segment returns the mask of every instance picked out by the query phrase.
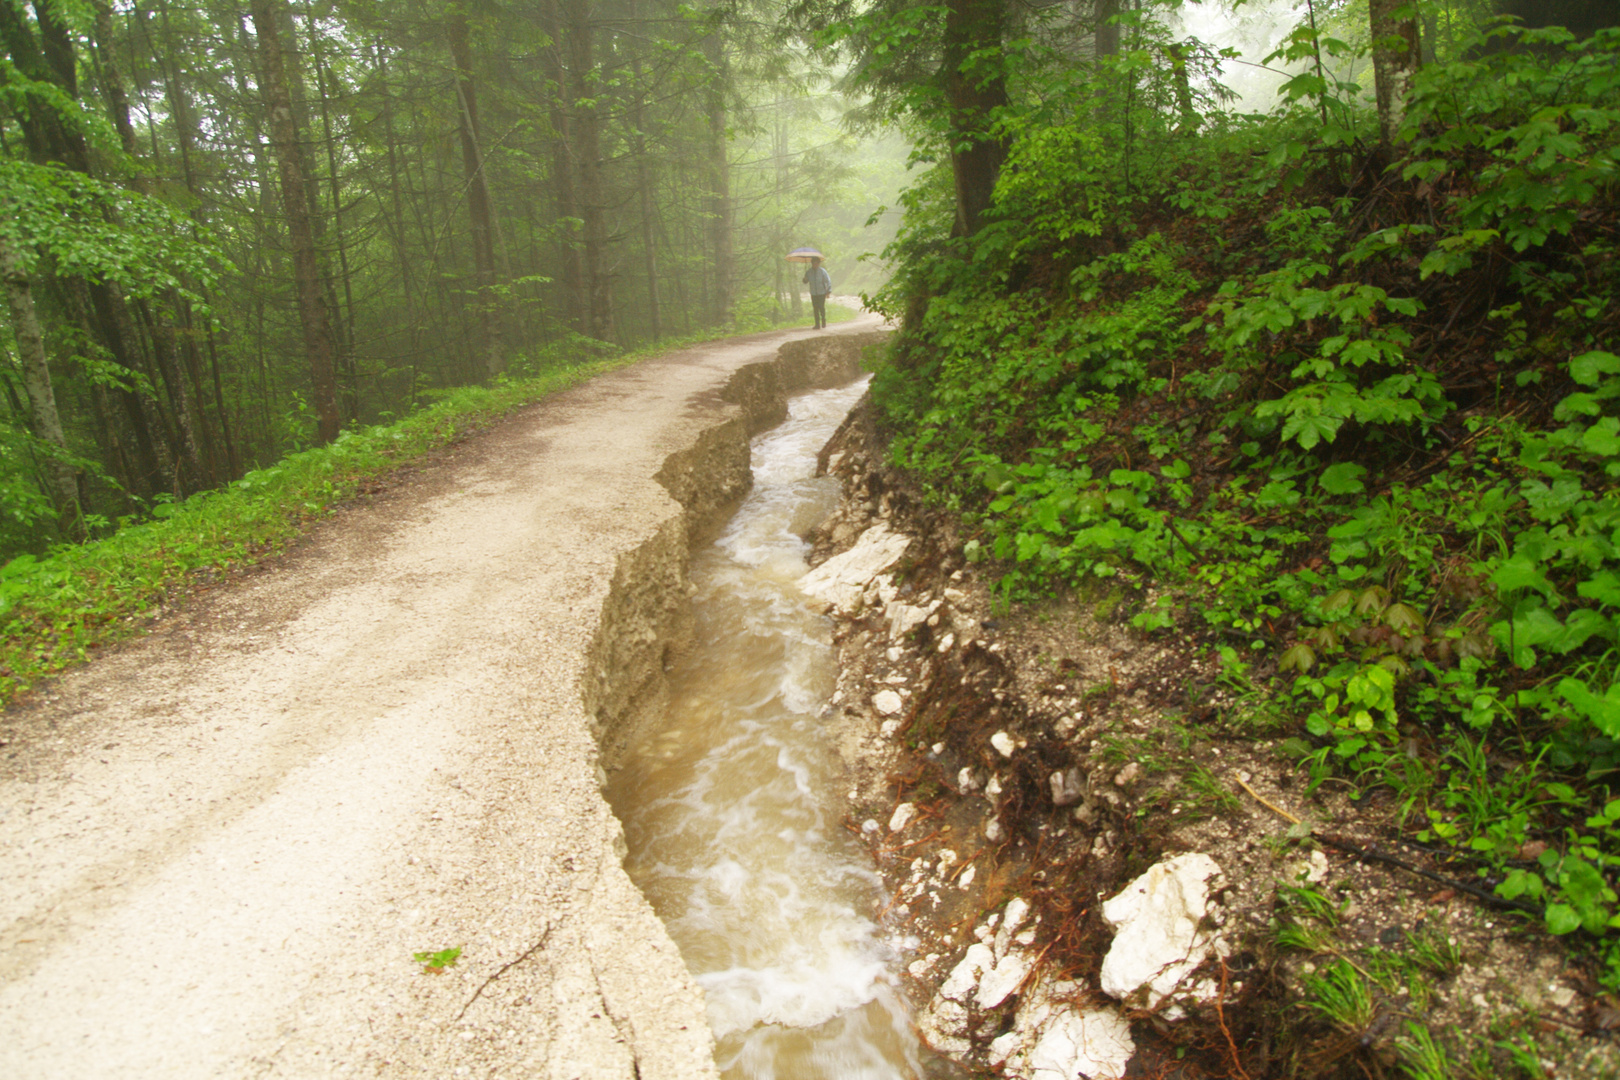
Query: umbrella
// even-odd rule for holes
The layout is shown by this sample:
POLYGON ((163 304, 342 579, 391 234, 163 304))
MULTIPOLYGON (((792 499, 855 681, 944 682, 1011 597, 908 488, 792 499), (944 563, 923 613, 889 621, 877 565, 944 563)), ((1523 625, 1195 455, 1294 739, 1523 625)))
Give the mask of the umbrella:
POLYGON ((789 261, 808 263, 814 259, 825 259, 820 251, 812 247, 801 247, 793 250, 784 258, 789 261))

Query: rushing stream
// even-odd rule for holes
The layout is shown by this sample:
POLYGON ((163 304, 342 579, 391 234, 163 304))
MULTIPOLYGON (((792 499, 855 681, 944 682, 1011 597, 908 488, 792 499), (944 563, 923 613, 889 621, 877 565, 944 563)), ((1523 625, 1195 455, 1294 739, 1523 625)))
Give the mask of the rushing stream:
POLYGON ((754 488, 716 544, 694 554, 696 642, 671 673, 670 713, 614 776, 608 794, 628 833, 628 870, 659 913, 705 993, 721 1071, 726 1078, 871 1080, 922 1076, 921 1052, 894 980, 894 953, 869 915, 880 884, 863 849, 844 832, 837 814, 836 761, 816 717, 833 692, 836 673, 829 623, 808 609, 796 583, 807 570, 802 533, 830 512, 839 494, 836 480, 813 477, 816 454, 863 390, 856 386, 797 397, 785 424, 757 439, 753 448, 754 488))

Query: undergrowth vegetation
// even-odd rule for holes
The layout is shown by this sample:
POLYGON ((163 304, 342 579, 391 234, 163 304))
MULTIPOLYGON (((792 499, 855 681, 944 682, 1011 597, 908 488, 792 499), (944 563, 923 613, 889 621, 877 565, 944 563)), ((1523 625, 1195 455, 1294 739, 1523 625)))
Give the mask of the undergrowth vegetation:
MULTIPOLYGON (((991 222, 969 240, 949 237, 949 189, 936 169, 908 193, 908 223, 892 250, 900 273, 873 302, 906 323, 873 388, 896 463, 924 477, 934 498, 976 524, 967 556, 992 563, 1009 602, 1105 579, 1132 598, 1130 622, 1144 634, 1178 636, 1220 654, 1230 684, 1245 692, 1244 725, 1268 733, 1313 779, 1393 791, 1401 835, 1432 847, 1503 900, 1517 900, 1586 957, 1608 989, 1620 987, 1620 281, 1620 31, 1578 42, 1565 32, 1495 29, 1509 46, 1422 68, 1394 151, 1382 146, 1352 87, 1305 75, 1288 84, 1292 104, 1263 119, 1210 112, 1195 133, 1184 108, 1104 108, 1104 90, 1061 64, 1024 72, 1038 87, 1002 116, 1009 153, 991 222)), ((1142 85, 1177 101, 1171 75, 1147 47, 1116 59, 1142 85)), ((1352 969, 1327 969, 1314 998, 1361 1010, 1352 969)), ((1416 1030, 1406 1046, 1414 1062, 1444 1054, 1416 1030)), ((1303 28, 1288 48, 1308 56, 1315 39, 1303 28)))

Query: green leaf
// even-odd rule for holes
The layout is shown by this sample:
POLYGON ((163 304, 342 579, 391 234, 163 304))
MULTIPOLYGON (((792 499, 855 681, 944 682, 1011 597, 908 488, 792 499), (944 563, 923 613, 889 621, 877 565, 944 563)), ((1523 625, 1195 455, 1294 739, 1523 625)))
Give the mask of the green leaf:
POLYGON ((1422 615, 1413 607, 1404 603, 1395 603, 1388 606, 1383 613, 1384 622, 1398 634, 1409 637, 1422 633, 1425 625, 1422 615))
POLYGON ((988 465, 981 474, 982 483, 988 490, 998 493, 1004 493, 1011 490, 1017 479, 1011 468, 1004 463, 997 461, 988 465))
POLYGON ((1577 587, 1577 593, 1584 598, 1594 600, 1607 607, 1620 607, 1620 575, 1611 570, 1601 570, 1577 587))
POLYGON ((1324 470, 1319 480, 1319 484, 1328 494, 1338 496, 1362 493, 1366 490, 1361 478, 1367 474, 1366 467, 1354 462, 1342 462, 1331 466, 1324 470))
POLYGON ((1587 429, 1582 436, 1581 445, 1588 452, 1598 456, 1613 457, 1620 453, 1620 418, 1605 417, 1587 429))
POLYGON ((1309 645, 1302 643, 1297 643, 1284 652, 1278 660, 1278 669, 1282 671, 1295 670, 1302 674, 1306 673, 1315 665, 1316 659, 1315 652, 1309 645))
POLYGON ((1564 632, 1548 643, 1550 649, 1560 654, 1566 654, 1579 648, 1594 636, 1600 636, 1606 640, 1612 640, 1614 636, 1614 625, 1610 619, 1591 609, 1581 608, 1569 613, 1564 619, 1564 632))
POLYGON ((1525 552, 1520 552, 1503 562, 1488 578, 1500 590, 1509 592, 1525 589, 1535 590, 1550 600, 1554 599, 1553 587, 1542 570, 1540 563, 1525 552))
POLYGON ((1595 386, 1600 383, 1604 375, 1620 374, 1620 358, 1611 353, 1600 351, 1591 351, 1570 359, 1570 370, 1572 378, 1583 385, 1595 386))
POLYGON ((1522 869, 1513 869, 1502 883, 1496 887, 1496 894, 1505 899, 1512 900, 1527 893, 1534 899, 1539 899, 1543 892, 1543 882, 1538 875, 1522 869))
POLYGON ((426 951, 414 953, 413 960, 417 963, 425 964, 431 970, 440 970, 455 964, 462 951, 459 946, 436 951, 426 951))
POLYGON ((1580 928, 1582 924, 1581 919, 1574 909, 1565 904, 1555 903, 1547 906, 1545 914, 1546 925, 1550 933, 1556 936, 1566 935, 1580 928))
POLYGON ((1262 508, 1271 509, 1289 507, 1299 504, 1302 497, 1292 482, 1282 481, 1272 481, 1264 486, 1255 496, 1255 504, 1262 508))
POLYGON ((1557 687, 1557 693, 1602 734, 1610 738, 1620 737, 1620 683, 1612 684, 1601 697, 1582 681, 1569 676, 1560 681, 1557 687))

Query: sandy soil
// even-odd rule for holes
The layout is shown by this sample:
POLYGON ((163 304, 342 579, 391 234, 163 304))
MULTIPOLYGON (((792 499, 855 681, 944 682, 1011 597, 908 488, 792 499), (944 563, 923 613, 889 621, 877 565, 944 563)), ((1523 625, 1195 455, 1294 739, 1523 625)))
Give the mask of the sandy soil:
MULTIPOLYGON (((654 477, 667 458, 737 413, 715 394, 732 372, 811 332, 797 329, 679 353, 612 374, 524 411, 334 516, 293 552, 187 603, 146 636, 59 680, 0 718, 0 1074, 10 1078, 316 1076, 702 1077, 714 1074, 701 999, 669 938, 619 865, 621 830, 600 794, 598 753, 580 697, 582 667, 619 559, 682 514, 654 477), (413 952, 464 949, 443 974, 425 975, 413 952)), ((871 316, 830 333, 873 330, 871 316)))

